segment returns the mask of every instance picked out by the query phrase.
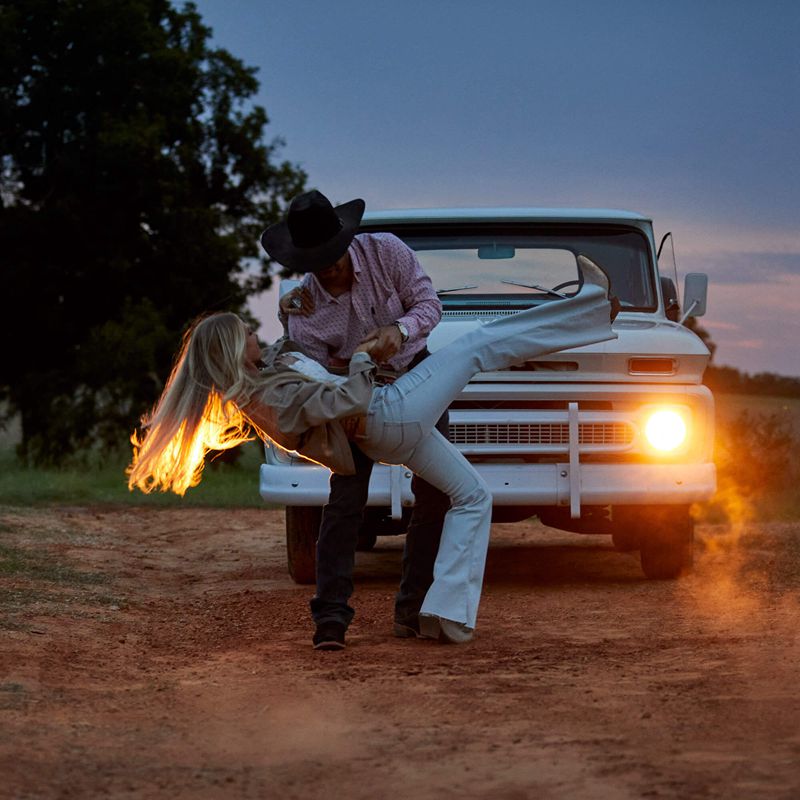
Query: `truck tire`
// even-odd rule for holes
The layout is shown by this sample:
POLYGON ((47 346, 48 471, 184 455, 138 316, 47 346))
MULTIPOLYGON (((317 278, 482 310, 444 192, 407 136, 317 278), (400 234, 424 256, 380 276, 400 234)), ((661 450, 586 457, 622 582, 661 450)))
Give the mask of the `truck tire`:
POLYGON ((393 536, 405 534, 412 514, 412 508, 403 508, 402 519, 392 519, 389 509, 369 507, 364 510, 362 523, 359 530, 356 550, 362 552, 369 552, 376 546, 378 536, 393 536))
POLYGON ((321 519, 322 507, 301 507, 286 506, 286 537, 288 570, 291 577, 296 583, 305 585, 315 583, 316 546, 321 519))
POLYGON ((694 522, 689 512, 689 506, 661 506, 646 509, 647 526, 642 532, 640 540, 640 555, 643 572, 649 579, 673 579, 691 570, 693 563, 694 522))
POLYGON ((612 530, 612 542, 615 549, 620 552, 631 552, 640 549, 641 537, 639 530, 635 527, 619 526, 612 530))

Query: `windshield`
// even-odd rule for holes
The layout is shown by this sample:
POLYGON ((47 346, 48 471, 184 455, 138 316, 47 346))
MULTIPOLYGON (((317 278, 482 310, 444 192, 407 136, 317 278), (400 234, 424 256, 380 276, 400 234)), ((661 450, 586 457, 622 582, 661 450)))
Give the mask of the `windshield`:
POLYGON ((415 226, 415 230, 396 228, 391 230, 416 251, 423 268, 430 277, 446 309, 473 309, 483 307, 523 308, 560 297, 574 295, 580 287, 576 256, 583 254, 602 266, 611 278, 612 291, 619 297, 623 306, 632 310, 653 310, 657 304, 646 238, 632 229, 566 226, 570 229, 533 231, 531 225, 518 232, 511 231, 476 233, 476 225, 465 232, 415 226))

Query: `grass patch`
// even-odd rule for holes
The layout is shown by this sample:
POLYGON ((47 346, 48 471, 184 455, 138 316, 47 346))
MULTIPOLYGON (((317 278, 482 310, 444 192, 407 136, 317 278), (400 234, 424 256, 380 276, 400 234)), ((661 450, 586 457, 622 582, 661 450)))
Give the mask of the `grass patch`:
MULTIPOLYGON (((39 590, 26 588, 27 589, 0 589, 0 610, 4 610, 24 604, 39 603, 53 600, 53 593, 39 590)), ((17 626, 16 623, 10 623, 0 616, 0 629, 20 629, 25 626, 17 626)))
POLYGON ((70 616, 81 616, 85 607, 93 608, 123 607, 126 602, 107 593, 111 577, 102 573, 81 570, 40 549, 29 549, 9 544, 0 544, 0 630, 32 631, 30 624, 16 616, 26 607, 37 605, 40 613, 60 613, 66 607, 70 607, 70 616))
POLYGON ((0 684, 0 710, 15 710, 23 707, 27 698, 27 692, 26 687, 22 684, 11 682, 0 684))
POLYGON ((242 446, 240 458, 234 463, 212 462, 206 466, 200 485, 189 489, 184 497, 162 492, 147 495, 128 491, 125 470, 128 462, 127 458, 109 459, 105 464, 83 467, 45 468, 20 465, 11 448, 0 449, 0 505, 29 506, 54 504, 71 505, 93 505, 97 504, 122 505, 190 507, 196 506, 217 507, 265 507, 259 493, 259 467, 263 460, 263 448, 257 441, 242 446))
POLYGON ((20 577, 35 581, 43 581, 57 584, 74 586, 95 585, 107 582, 107 577, 99 573, 83 572, 74 569, 41 552, 31 552, 15 547, 0 544, 0 577, 20 577))

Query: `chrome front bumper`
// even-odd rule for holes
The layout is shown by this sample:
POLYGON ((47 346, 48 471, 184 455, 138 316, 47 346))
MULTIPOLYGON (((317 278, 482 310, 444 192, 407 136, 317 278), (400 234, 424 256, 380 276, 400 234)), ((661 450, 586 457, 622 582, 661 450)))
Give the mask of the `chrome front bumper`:
MULTIPOLYGON (((496 506, 566 506, 571 508, 572 516, 579 517, 581 505, 607 505, 686 504, 709 499, 715 491, 716 475, 714 463, 657 465, 649 464, 579 464, 577 471, 567 461, 558 464, 490 463, 473 465, 491 489, 496 506)), ((260 475, 260 494, 267 503, 297 506, 322 506, 328 501, 330 472, 326 467, 307 464, 262 464, 260 475)), ((403 508, 414 504, 411 488, 411 472, 404 467, 376 464, 371 477, 368 506, 390 507, 392 518, 399 519, 403 508)))

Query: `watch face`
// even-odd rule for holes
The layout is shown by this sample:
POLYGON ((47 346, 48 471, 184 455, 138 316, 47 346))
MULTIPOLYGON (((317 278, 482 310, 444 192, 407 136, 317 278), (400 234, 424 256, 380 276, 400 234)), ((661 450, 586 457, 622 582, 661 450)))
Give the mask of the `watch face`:
POLYGON ((400 323, 401 322, 396 322, 395 324, 399 330, 401 335, 402 341, 405 342, 409 338, 409 334, 407 329, 404 324, 400 323))

